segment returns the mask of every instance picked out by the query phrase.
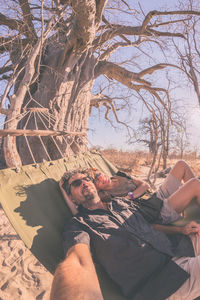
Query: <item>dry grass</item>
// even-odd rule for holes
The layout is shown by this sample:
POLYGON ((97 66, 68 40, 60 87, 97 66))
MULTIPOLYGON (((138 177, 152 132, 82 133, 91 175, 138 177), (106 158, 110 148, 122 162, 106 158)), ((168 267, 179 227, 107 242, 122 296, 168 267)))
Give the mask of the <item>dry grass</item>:
POLYGON ((141 165, 145 163, 147 155, 145 153, 145 158, 142 154, 142 152, 128 152, 120 151, 113 149, 106 149, 101 151, 101 153, 111 162, 120 170, 126 172, 132 172, 130 171, 138 172, 141 165))
MULTIPOLYGON (((150 166, 151 160, 151 158, 149 154, 145 152, 141 151, 133 152, 129 152, 119 151, 115 149, 103 149, 105 150, 101 150, 101 153, 120 170, 125 172, 139 174, 140 172, 140 167, 143 166, 150 166)), ((199 178, 200 176, 200 157, 194 158, 194 156, 190 157, 187 153, 187 156, 182 158, 190 165, 194 172, 199 178)), ((175 164, 180 158, 179 157, 173 158, 175 157, 172 157, 168 159, 168 161, 167 166, 171 166, 175 164)), ((160 169, 161 171, 162 169, 162 164, 160 169)))

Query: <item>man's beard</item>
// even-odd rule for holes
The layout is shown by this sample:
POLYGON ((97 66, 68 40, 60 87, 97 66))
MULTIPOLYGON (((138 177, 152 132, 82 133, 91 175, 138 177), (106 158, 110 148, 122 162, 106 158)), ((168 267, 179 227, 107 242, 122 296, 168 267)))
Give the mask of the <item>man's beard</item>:
POLYGON ((94 194, 93 193, 89 193, 85 195, 84 194, 86 201, 90 201, 94 199, 94 194))
POLYGON ((83 190, 83 194, 85 199, 84 203, 81 203, 87 208, 88 208, 94 204, 94 201, 93 201, 95 198, 95 193, 87 191, 89 192, 85 193, 84 192, 83 190))

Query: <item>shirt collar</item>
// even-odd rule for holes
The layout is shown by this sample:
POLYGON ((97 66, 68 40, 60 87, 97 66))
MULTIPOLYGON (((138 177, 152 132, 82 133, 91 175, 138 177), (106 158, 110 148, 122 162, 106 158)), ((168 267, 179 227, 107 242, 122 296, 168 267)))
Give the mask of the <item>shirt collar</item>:
MULTIPOLYGON (((88 209, 83 206, 80 204, 78 207, 78 212, 81 213, 92 214, 94 211, 94 213, 98 211, 98 212, 101 211, 105 212, 106 210, 100 208, 91 210, 92 209, 88 209)), ((112 202, 113 201, 109 202, 108 207, 110 209, 112 209, 112 202)))

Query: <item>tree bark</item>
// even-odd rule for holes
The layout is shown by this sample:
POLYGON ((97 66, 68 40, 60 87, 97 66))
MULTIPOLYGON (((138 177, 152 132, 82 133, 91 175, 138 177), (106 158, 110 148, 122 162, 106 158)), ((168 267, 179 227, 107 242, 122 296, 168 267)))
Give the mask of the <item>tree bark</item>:
MULTIPOLYGON (((49 129, 57 131, 74 132, 78 134, 66 143, 66 139, 61 137, 51 138, 53 137, 28 137, 27 139, 36 161, 40 162, 43 160, 53 160, 58 158, 62 155, 65 156, 74 153, 86 151, 87 145, 88 123, 90 107, 91 91, 93 83, 93 74, 96 61, 90 53, 86 52, 80 55, 69 51, 64 65, 60 66, 60 60, 62 56, 63 50, 50 44, 48 50, 49 54, 42 63, 45 67, 40 79, 36 92, 32 95, 33 99, 49 110, 55 118, 49 129), (78 133, 85 133, 84 137, 78 133)), ((19 156, 23 158, 22 164, 28 164, 33 162, 28 146, 23 137, 17 137, 17 145, 19 156)), ((44 125, 40 119, 36 119, 33 114, 28 123, 27 129, 45 130, 44 125)), ((19 123, 18 128, 22 129, 26 123, 26 118, 19 123)), ((38 105, 34 102, 29 102, 28 107, 38 105)), ((25 105, 31 99, 27 97, 25 105)))

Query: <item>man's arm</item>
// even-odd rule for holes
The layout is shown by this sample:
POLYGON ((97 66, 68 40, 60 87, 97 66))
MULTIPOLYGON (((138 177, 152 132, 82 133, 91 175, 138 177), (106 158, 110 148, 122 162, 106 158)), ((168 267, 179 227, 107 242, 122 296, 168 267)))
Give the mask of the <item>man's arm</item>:
POLYGON ((68 250, 65 260, 58 266, 55 272, 51 290, 50 300, 103 300, 103 298, 95 269, 90 252, 89 247, 84 244, 77 244, 68 250))
POLYGON ((62 177, 59 182, 59 186, 62 193, 63 197, 65 201, 72 213, 72 215, 76 215, 78 212, 76 205, 71 201, 70 196, 69 198, 66 192, 63 187, 63 177, 62 177))
POLYGON ((156 224, 152 224, 153 228, 156 230, 162 231, 163 232, 167 234, 179 233, 187 235, 194 234, 200 235, 200 224, 199 224, 194 221, 192 221, 187 224, 188 225, 182 226, 162 225, 156 224))

